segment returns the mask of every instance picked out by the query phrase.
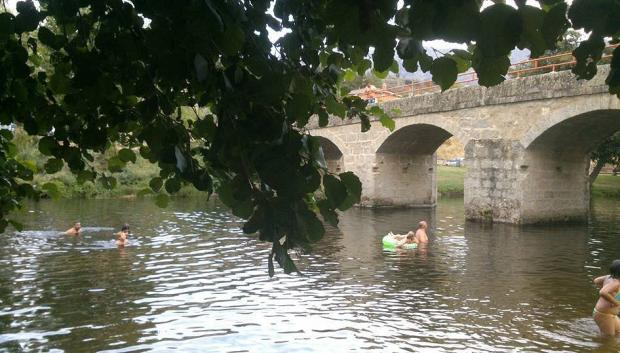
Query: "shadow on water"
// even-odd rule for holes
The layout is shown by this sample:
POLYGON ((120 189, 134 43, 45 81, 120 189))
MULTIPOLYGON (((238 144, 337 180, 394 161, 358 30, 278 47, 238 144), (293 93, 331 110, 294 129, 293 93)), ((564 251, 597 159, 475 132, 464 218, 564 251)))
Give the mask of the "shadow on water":
POLYGON ((216 202, 188 199, 178 200, 163 212, 148 200, 105 200, 58 203, 44 202, 33 205, 32 212, 22 215, 31 230, 0 237, 0 351, 57 350, 69 352, 168 350, 223 352, 324 352, 326 347, 337 352, 461 352, 537 352, 618 351, 618 340, 601 340, 589 315, 598 294, 591 281, 593 277, 605 273, 605 267, 620 251, 619 201, 594 201, 591 223, 581 226, 522 227, 464 222, 462 199, 443 199, 436 209, 386 210, 354 209, 342 214, 339 229, 329 228, 324 239, 309 251, 295 254, 304 276, 286 276, 279 272, 273 280, 266 275, 266 262, 269 246, 239 231, 240 223, 216 202), (419 220, 429 220, 431 243, 424 249, 390 252, 382 250, 381 239, 388 231, 403 233, 414 228, 419 220), (111 235, 124 222, 131 224, 133 246, 118 250, 111 235), (89 229, 78 239, 58 234, 78 219, 89 229))

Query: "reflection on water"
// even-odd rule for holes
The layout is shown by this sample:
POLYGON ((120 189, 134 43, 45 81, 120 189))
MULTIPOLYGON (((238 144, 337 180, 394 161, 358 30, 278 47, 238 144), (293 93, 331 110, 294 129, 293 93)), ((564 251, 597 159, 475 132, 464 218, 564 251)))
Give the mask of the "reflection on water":
POLYGON ((169 350, 207 352, 327 352, 400 352, 482 352, 571 352, 580 351, 617 352, 618 341, 597 339, 597 330, 589 316, 597 293, 590 281, 619 253, 620 201, 596 201, 589 226, 523 227, 469 223, 464 222, 462 200, 442 200, 437 210, 379 210, 355 209, 342 214, 340 229, 329 229, 325 240, 307 252, 296 254, 303 277, 278 274, 273 280, 267 277, 266 262, 269 246, 239 232, 240 223, 215 201, 179 200, 164 212, 147 200, 44 202, 32 205, 32 211, 21 215, 31 229, 20 233, 8 233, 0 237, 0 351, 64 351, 68 352, 169 350), (383 252, 380 237, 390 231, 401 233, 414 228, 419 219, 428 219, 432 229, 430 246, 412 251, 383 252), (126 222, 132 226, 131 246, 121 249, 115 247, 113 232, 126 222), (74 238, 58 234, 79 219, 86 228, 82 236, 74 238))

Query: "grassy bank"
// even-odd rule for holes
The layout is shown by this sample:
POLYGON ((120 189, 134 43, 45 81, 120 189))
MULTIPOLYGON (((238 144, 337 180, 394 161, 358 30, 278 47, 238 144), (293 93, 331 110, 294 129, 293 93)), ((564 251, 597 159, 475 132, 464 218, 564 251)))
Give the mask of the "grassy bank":
MULTIPOLYGON (((464 191, 464 177, 466 168, 460 167, 438 166, 437 177, 437 186, 439 196, 462 196, 464 191)), ((592 188, 592 197, 620 198, 620 176, 604 175, 599 175, 592 188)))
POLYGON ((464 177, 466 168, 462 167, 438 166, 437 175, 437 189, 439 197, 456 197, 463 196, 464 190, 464 177))
POLYGON ((599 175, 593 185, 592 190, 592 196, 597 197, 620 198, 620 176, 604 175, 599 175))

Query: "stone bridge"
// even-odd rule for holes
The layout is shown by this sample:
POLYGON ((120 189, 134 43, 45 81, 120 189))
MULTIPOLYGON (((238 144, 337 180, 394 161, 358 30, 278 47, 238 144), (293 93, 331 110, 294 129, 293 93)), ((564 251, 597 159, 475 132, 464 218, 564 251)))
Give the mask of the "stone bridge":
POLYGON ((591 81, 579 81, 568 71, 509 80, 498 86, 490 88, 473 86, 397 100, 381 104, 386 112, 396 109, 400 111, 395 130, 391 132, 373 120, 371 130, 362 134, 358 121, 331 118, 328 126, 323 129, 311 124, 310 133, 320 138, 330 170, 338 172, 348 170, 355 172, 363 183, 362 206, 379 207, 434 207, 437 201, 436 180, 436 149, 452 135, 465 146, 465 210, 467 219, 513 223, 532 223, 554 221, 583 220, 589 216, 590 194, 588 179, 589 154, 605 139, 620 129, 620 99, 610 94, 604 82, 610 67, 599 67, 599 74, 591 81))

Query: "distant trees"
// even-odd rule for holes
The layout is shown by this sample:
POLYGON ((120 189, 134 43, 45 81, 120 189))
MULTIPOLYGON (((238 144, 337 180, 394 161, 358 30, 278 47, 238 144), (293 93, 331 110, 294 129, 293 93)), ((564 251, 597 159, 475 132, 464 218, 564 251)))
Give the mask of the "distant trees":
POLYGON ((590 184, 594 183, 603 167, 607 164, 611 164, 616 168, 620 168, 620 132, 616 132, 616 133, 603 142, 592 154, 591 157, 595 164, 595 165, 589 176, 590 184))

